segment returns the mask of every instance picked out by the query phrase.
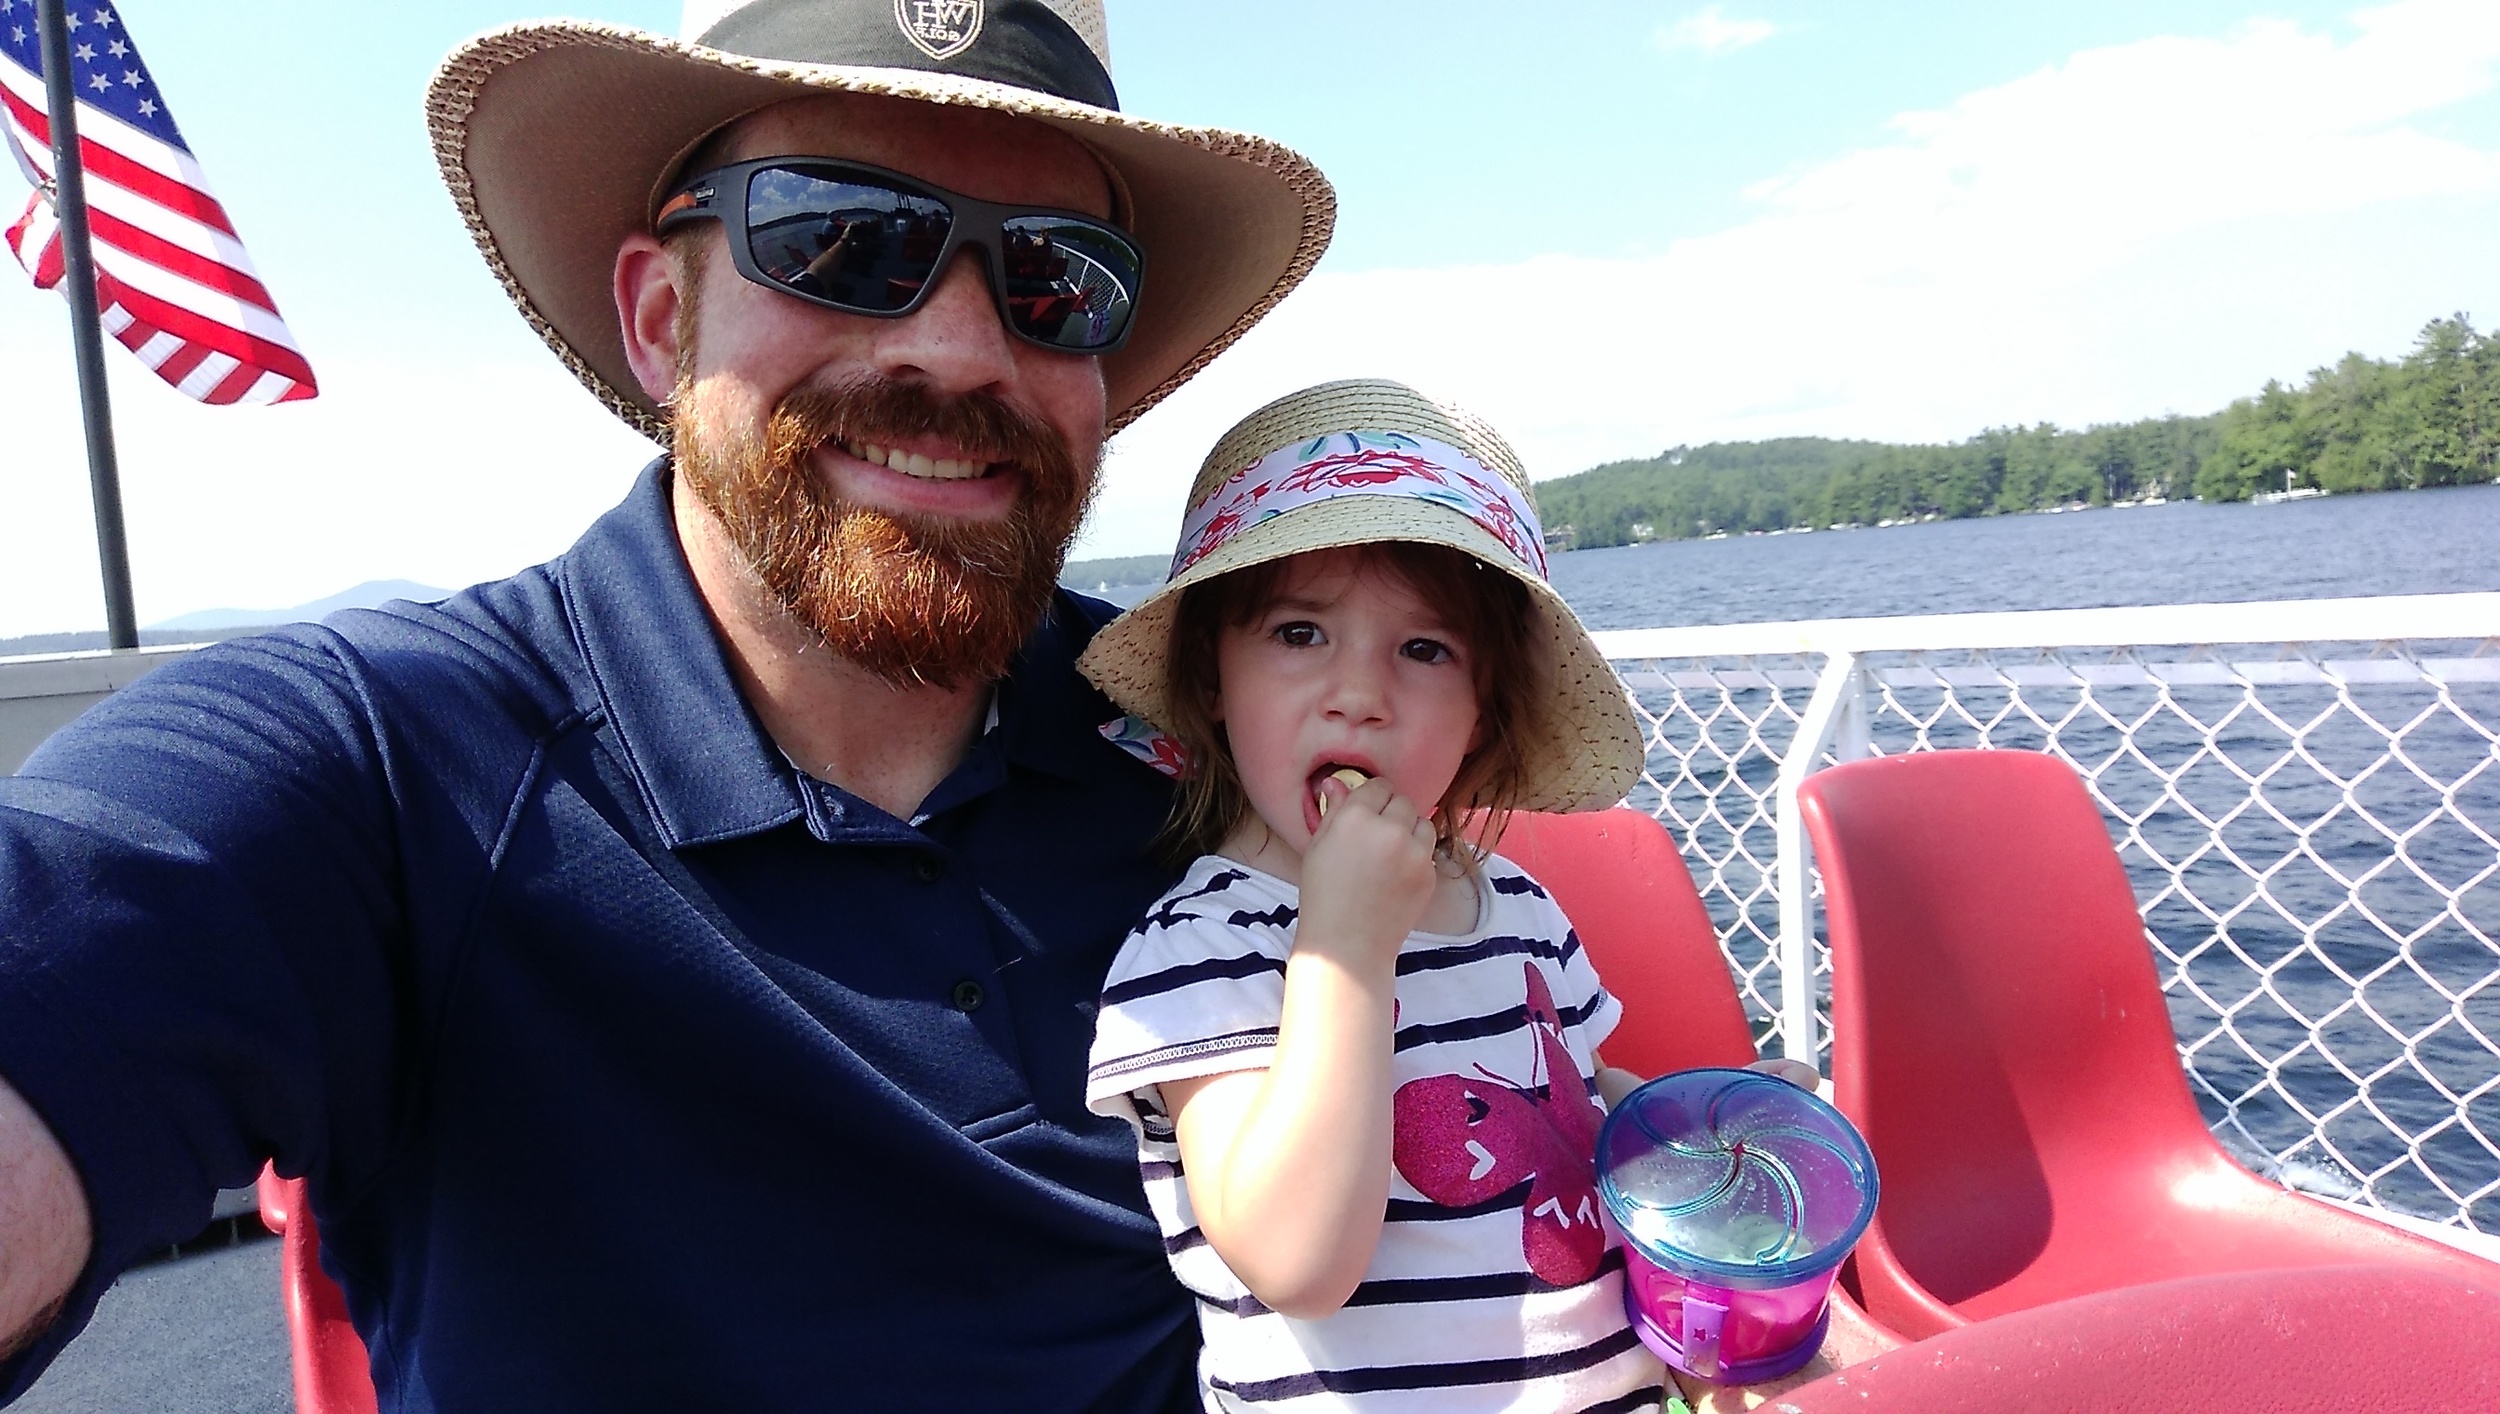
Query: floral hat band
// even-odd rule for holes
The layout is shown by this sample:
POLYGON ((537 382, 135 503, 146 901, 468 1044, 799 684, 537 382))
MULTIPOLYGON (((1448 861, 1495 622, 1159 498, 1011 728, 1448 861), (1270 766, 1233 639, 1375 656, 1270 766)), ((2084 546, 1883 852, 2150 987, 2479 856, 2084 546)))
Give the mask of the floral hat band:
POLYGON ((1170 575, 1176 577, 1248 528, 1292 510, 1343 497, 1382 497, 1419 500, 1453 509, 1489 533, 1541 579, 1549 576, 1541 525, 1530 501, 1503 477, 1460 448, 1429 437, 1391 430, 1350 430, 1292 443, 1261 456, 1198 503, 1185 520, 1170 575))

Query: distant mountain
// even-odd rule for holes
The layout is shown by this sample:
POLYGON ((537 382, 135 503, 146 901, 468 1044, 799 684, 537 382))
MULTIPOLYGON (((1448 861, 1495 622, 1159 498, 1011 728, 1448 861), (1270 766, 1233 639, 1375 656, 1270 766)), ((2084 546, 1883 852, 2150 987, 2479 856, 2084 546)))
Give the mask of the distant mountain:
POLYGON ((2462 313, 2424 325, 2413 351, 2397 361, 2352 354, 2294 386, 2275 381, 2213 415, 2160 417, 2069 431, 2050 425, 1993 428, 1953 445, 1901 445, 1809 438, 1674 447, 1651 459, 1613 463, 1537 484, 1536 495, 1549 543, 1564 549, 2012 513, 2195 497, 2208 501, 2486 483, 2500 478, 2500 330, 2481 334, 2462 313))
POLYGON ((2014 513, 2068 506, 2183 498, 2197 481, 2200 460, 2212 452, 2224 414, 2195 418, 2170 416, 2072 431, 2049 425, 1993 429, 1951 445, 1898 445, 1806 437, 1674 447, 1652 459, 1613 463, 1537 484, 1536 497, 1550 546, 1583 549, 1670 540, 2014 513))
POLYGON ((1118 587, 1161 584, 1170 566, 1169 556, 1151 555, 1078 561, 1065 565, 1059 577, 1060 584, 1079 592, 1091 594, 1118 587))
POLYGON ((394 599, 433 602, 446 598, 451 592, 405 580, 370 581, 317 601, 281 609, 209 609, 170 618, 148 626, 152 630, 166 630, 256 627, 287 623, 316 621, 340 609, 374 607, 394 599))
MULTIPOLYGON (((142 628, 138 636, 143 646, 208 642, 279 624, 315 621, 341 609, 376 606, 396 598, 429 603, 449 596, 447 591, 405 580, 371 581, 323 599, 285 609, 214 609, 176 616, 142 628)), ((0 638, 0 657, 101 650, 107 646, 107 635, 101 629, 0 638)))

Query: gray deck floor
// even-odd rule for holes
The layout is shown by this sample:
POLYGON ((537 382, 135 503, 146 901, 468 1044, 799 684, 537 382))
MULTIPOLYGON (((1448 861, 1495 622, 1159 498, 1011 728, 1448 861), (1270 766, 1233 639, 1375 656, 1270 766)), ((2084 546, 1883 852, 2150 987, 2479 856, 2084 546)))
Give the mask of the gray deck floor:
POLYGON ((259 1240, 138 1268, 127 1274, 105 1295, 91 1324, 8 1414, 289 1414, 293 1406, 286 1334, 279 1294, 279 1242, 259 1240))

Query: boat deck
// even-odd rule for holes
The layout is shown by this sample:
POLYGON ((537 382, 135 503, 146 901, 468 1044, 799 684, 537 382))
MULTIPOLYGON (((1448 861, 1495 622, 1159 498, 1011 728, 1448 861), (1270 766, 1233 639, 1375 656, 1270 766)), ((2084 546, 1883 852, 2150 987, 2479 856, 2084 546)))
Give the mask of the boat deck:
POLYGON ((9 1411, 16 1414, 293 1414, 288 1345, 280 1302, 278 1241, 264 1238, 157 1262, 130 1271, 109 1291, 87 1329, 9 1411))

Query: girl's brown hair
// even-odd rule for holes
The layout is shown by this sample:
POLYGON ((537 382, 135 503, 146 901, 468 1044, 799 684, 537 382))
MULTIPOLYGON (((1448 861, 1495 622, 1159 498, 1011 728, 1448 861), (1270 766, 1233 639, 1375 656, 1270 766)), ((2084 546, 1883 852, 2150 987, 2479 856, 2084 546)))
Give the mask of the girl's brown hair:
MULTIPOLYGON (((1431 815, 1442 848, 1466 859, 1493 847, 1528 778, 1524 743, 1541 739, 1550 672, 1529 591, 1516 578, 1450 546, 1387 540, 1355 546, 1360 570, 1391 574, 1437 613, 1466 649, 1477 700, 1479 747, 1468 755, 1431 815)), ((1180 783, 1163 840, 1173 854, 1185 860, 1215 851, 1252 809, 1216 714, 1219 689, 1218 644, 1225 630, 1250 625, 1269 607, 1291 556, 1244 567, 1186 588, 1174 614, 1166 658, 1166 730, 1187 750, 1193 769, 1180 783)))

